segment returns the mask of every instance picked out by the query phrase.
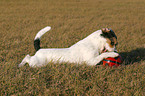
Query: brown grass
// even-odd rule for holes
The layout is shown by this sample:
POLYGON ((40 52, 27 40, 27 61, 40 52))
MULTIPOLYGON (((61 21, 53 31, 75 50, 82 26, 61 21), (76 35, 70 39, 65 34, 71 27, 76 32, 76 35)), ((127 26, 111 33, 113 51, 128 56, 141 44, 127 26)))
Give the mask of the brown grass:
POLYGON ((144 96, 145 94, 145 37, 145 21, 145 1, 143 0, 13 0, 0 0, 0 43, 0 67, 1 65, 0 74, 0 94, 3 95, 42 95, 86 95, 92 96, 95 95, 102 96, 106 95, 133 96, 131 95, 140 96, 144 96), (71 45, 95 31, 101 28, 106 27, 112 28, 116 32, 118 39, 119 44, 117 48, 119 52, 123 59, 123 66, 116 68, 104 68, 101 66, 93 67, 85 65, 67 64, 55 64, 50 63, 48 66, 40 68, 31 68, 27 65, 21 68, 17 67, 26 54, 34 55, 33 41, 36 34, 40 29, 48 25, 52 27, 51 31, 43 36, 41 40, 41 47, 58 47, 58 48, 71 46, 71 45))

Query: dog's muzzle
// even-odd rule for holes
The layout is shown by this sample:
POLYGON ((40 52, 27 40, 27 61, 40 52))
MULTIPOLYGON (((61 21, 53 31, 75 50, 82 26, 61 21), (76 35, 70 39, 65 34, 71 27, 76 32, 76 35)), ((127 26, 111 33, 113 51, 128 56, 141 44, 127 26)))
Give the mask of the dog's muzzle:
MULTIPOLYGON (((101 52, 101 53, 108 52, 108 51, 104 46, 104 48, 101 52)), ((117 52, 116 48, 114 51, 115 52, 117 52)))

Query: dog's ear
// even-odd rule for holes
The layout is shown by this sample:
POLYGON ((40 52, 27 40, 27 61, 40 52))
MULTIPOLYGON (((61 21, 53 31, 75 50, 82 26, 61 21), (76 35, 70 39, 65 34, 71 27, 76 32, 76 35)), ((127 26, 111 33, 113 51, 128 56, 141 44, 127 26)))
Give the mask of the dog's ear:
POLYGON ((104 38, 108 38, 108 37, 110 30, 111 29, 105 28, 100 29, 102 30, 102 32, 101 36, 106 37, 104 38))
POLYGON ((103 33, 107 33, 110 32, 111 29, 107 28, 103 28, 101 29, 103 33))
POLYGON ((108 28, 103 28, 101 29, 102 31, 101 37, 102 36, 106 38, 110 38, 115 37, 117 40, 117 37, 112 29, 108 28))

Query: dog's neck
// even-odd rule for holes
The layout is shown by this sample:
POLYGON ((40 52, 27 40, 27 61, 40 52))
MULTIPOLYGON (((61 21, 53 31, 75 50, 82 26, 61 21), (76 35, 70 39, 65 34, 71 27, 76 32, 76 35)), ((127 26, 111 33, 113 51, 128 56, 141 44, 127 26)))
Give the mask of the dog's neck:
POLYGON ((95 43, 93 44, 96 49, 99 53, 100 54, 106 51, 107 51, 105 47, 106 41, 107 41, 103 36, 102 38, 100 34, 102 33, 101 30, 98 30, 98 31, 91 34, 95 36, 89 36, 94 39, 89 39, 93 41, 90 42, 95 43))

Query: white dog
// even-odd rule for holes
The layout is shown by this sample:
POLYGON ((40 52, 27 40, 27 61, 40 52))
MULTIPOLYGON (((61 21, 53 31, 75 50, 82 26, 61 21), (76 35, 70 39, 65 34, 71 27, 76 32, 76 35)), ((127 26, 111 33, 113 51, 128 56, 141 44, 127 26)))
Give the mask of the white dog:
POLYGON ((112 30, 107 28, 103 28, 102 30, 99 30, 93 33, 87 37, 68 48, 55 48, 41 49, 40 46, 40 37, 52 28, 48 26, 39 31, 36 36, 34 40, 34 46, 36 51, 37 51, 34 56, 27 55, 22 61, 19 65, 19 68, 27 63, 32 67, 40 67, 45 65, 49 63, 49 62, 60 63, 65 62, 81 64, 79 63, 85 63, 89 65, 95 65, 97 64, 105 58, 110 57, 117 57, 119 54, 115 52, 116 50, 117 38, 115 34, 112 30))

